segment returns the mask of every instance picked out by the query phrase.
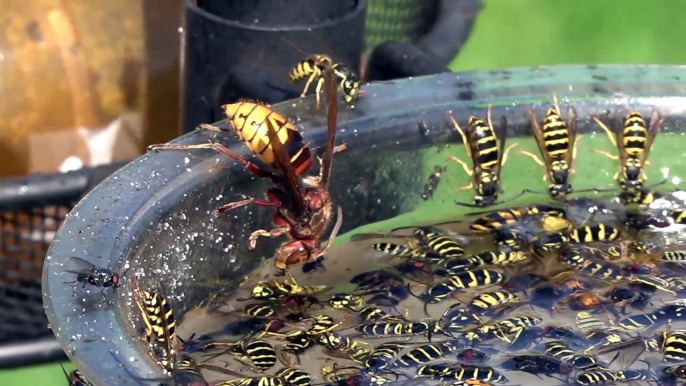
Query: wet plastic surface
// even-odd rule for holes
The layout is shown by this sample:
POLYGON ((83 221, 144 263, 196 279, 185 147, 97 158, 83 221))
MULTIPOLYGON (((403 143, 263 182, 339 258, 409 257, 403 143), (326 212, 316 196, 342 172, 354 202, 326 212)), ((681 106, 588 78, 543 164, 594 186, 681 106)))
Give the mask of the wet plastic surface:
MULTIPOLYGON (((43 294, 50 325, 70 357, 95 385, 124 385, 153 384, 133 377, 154 378, 161 376, 161 370, 149 357, 130 318, 130 279, 134 273, 146 273, 140 280, 143 288, 162 288, 171 301, 177 315, 182 315, 216 292, 219 285, 230 288, 232 280, 256 267, 259 256, 272 256, 278 241, 258 243, 257 251, 247 251, 245 239, 252 230, 268 226, 271 219, 268 210, 243 210, 215 219, 211 215, 212 208, 248 194, 261 195, 267 185, 262 181, 255 181, 238 165, 209 151, 163 151, 144 155, 110 177, 80 202, 61 227, 49 252, 43 272, 43 294), (71 268, 68 256, 79 256, 97 265, 123 271, 124 280, 115 298, 108 289, 106 302, 98 289, 84 289, 63 283, 74 278, 63 270, 71 268)), ((601 113, 619 103, 628 104, 646 114, 656 105, 663 114, 670 116, 665 125, 668 130, 675 126, 675 120, 683 120, 686 101, 686 67, 668 66, 565 66, 555 67, 438 75, 369 85, 364 96, 352 106, 339 105, 338 141, 347 142, 349 150, 335 161, 332 188, 335 203, 344 207, 353 201, 354 190, 344 182, 348 175, 358 173, 353 161, 377 155, 391 166, 412 156, 397 150, 409 150, 460 140, 446 122, 446 109, 462 121, 475 114, 481 115, 487 103, 494 103, 494 116, 505 115, 510 123, 510 135, 523 135, 526 129, 525 104, 532 104, 540 110, 547 108, 553 91, 560 99, 572 102, 583 120, 591 112, 601 113), (631 96, 628 100, 618 97, 617 93, 631 96)), ((314 109, 314 96, 273 106, 278 111, 295 120, 316 149, 324 141, 325 109, 314 109)), ((232 137, 196 131, 178 139, 176 143, 201 143, 216 139, 244 155, 247 150, 232 137)), ((375 222, 413 209, 413 203, 394 201, 389 193, 374 202, 378 207, 394 207, 393 212, 378 212, 365 218, 364 222, 375 222)), ((426 176, 420 176, 412 186, 407 180, 392 189, 420 190, 426 176)), ((344 216, 344 232, 355 225, 354 219, 344 216)))

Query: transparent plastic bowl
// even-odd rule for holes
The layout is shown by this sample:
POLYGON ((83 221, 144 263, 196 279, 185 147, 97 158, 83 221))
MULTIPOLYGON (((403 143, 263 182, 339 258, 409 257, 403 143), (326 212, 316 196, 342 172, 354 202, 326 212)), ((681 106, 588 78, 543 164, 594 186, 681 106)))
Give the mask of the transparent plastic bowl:
MULTIPOLYGON (((242 208, 216 219, 210 214, 216 206, 250 195, 262 196, 269 183, 254 178, 238 164, 209 150, 191 151, 162 151, 149 153, 127 165, 88 194, 73 210, 57 233, 45 263, 43 281, 44 302, 50 325, 67 354, 95 385, 133 385, 150 383, 139 379, 163 376, 139 338, 136 312, 131 307, 131 278, 134 273, 145 274, 140 280, 142 288, 161 288, 169 298, 178 318, 219 292, 235 286, 235 279, 255 268, 263 256, 272 257, 280 240, 261 240, 256 251, 247 250, 246 240, 251 231, 270 226, 272 212, 263 208, 242 208), (104 300, 99 289, 64 284, 75 277, 63 271, 73 268, 68 256, 79 256, 101 266, 122 271, 123 283, 115 295, 104 300)), ((565 112, 567 103, 572 103, 578 113, 581 138, 573 183, 577 190, 589 187, 608 188, 617 185, 611 180, 618 163, 587 151, 591 148, 610 148, 605 134, 587 118, 590 113, 605 114, 620 106, 635 108, 648 117, 654 107, 669 116, 650 156, 649 183, 668 178, 667 188, 686 172, 682 129, 686 99, 686 66, 559 66, 465 73, 453 73, 367 85, 364 96, 352 106, 339 107, 338 141, 347 142, 349 151, 336 155, 331 188, 334 202, 344 208, 343 231, 380 228, 383 220, 408 223, 455 218, 472 209, 453 204, 453 200, 470 201, 473 191, 454 194, 455 189, 469 180, 456 164, 450 165, 439 191, 444 192, 430 201, 421 201, 422 188, 435 163, 445 163, 446 152, 437 152, 444 143, 459 144, 460 138, 445 118, 449 109, 463 126, 471 115, 484 116, 487 104, 494 104, 493 118, 505 115, 509 123, 509 143, 522 142, 521 148, 536 151, 530 136, 524 106, 531 105, 542 119, 556 92, 565 112)), ((315 109, 312 97, 271 106, 296 122, 314 148, 320 151, 325 137, 325 108, 315 109)), ((514 156, 503 169, 503 199, 526 188, 546 191, 542 168, 525 157, 514 156)), ((203 143, 217 140, 239 153, 247 155, 247 149, 232 136, 196 131, 177 139, 175 143, 203 143)), ((448 152, 464 154, 462 146, 454 146, 448 152)), ((343 234, 336 243, 349 238, 343 234)))

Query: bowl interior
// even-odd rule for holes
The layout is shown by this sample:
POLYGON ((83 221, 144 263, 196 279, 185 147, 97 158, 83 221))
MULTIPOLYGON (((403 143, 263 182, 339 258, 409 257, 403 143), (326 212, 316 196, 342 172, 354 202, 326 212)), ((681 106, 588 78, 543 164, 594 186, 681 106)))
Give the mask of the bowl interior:
MULTIPOLYGON (((130 295, 134 276, 141 288, 160 289, 169 299, 181 324, 184 314, 206 304, 211 298, 231 293, 241 278, 259 266, 265 258, 271 258, 282 239, 261 239, 256 250, 247 249, 247 238, 254 229, 270 229, 272 213, 270 209, 248 206, 215 218, 211 212, 218 206, 250 196, 262 197, 270 183, 254 177, 240 166, 210 150, 191 151, 159 151, 145 155, 108 180, 76 208, 59 233, 46 263, 46 303, 55 334, 96 384, 109 384, 116 379, 119 384, 140 384, 140 378, 160 377, 161 373, 138 338, 141 326, 130 295), (72 288, 62 283, 71 279, 63 270, 69 267, 67 255, 79 256, 122 272, 123 283, 115 295, 103 300, 98 289, 72 288)), ((453 155, 471 164, 458 134, 446 117, 449 110, 464 128, 471 116, 485 117, 486 106, 492 103, 494 122, 505 116, 508 123, 508 145, 516 144, 502 170, 503 201, 526 189, 546 192, 548 184, 543 178, 544 169, 519 151, 540 152, 529 132, 525 106, 531 106, 541 120, 550 106, 552 93, 557 92, 564 117, 570 104, 577 110, 580 135, 572 183, 575 189, 609 189, 617 186, 613 179, 619 163, 591 150, 615 151, 607 136, 588 116, 593 113, 609 122, 610 115, 622 108, 635 109, 648 118, 655 109, 668 118, 655 142, 647 172, 649 182, 669 181, 658 189, 671 190, 686 173, 683 129, 685 98, 671 96, 672 88, 657 96, 641 94, 626 98, 608 98, 608 93, 564 92, 564 85, 551 85, 524 96, 520 84, 508 90, 512 95, 492 95, 468 101, 430 100, 426 80, 377 85, 355 108, 342 105, 337 141, 348 143, 348 150, 335 156, 331 192, 334 204, 343 207, 343 229, 335 243, 344 244, 355 233, 381 231, 396 227, 455 220, 476 209, 454 204, 455 200, 471 202, 474 190, 455 191, 471 181, 459 164, 446 158, 453 155), (389 95, 414 89, 427 93, 421 106, 407 108, 398 100, 375 101, 374 89, 389 95), (432 200, 421 199, 426 180, 437 165, 447 166, 432 200)), ((316 153, 323 150, 325 109, 315 110, 311 100, 284 103, 275 107, 300 124, 316 153)), ((201 143, 217 141, 244 155, 248 152, 233 136, 196 131, 179 139, 176 143, 201 143)), ((498 207, 548 201, 546 194, 527 194, 498 207)), ((430 83, 440 90, 451 77, 433 78, 430 83)), ((309 173, 319 170, 315 164, 309 173)))

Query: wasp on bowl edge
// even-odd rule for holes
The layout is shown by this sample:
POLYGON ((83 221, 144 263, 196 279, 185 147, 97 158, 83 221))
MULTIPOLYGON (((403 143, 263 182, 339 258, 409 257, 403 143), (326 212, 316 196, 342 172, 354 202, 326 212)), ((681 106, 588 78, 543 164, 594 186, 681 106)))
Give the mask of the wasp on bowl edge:
POLYGON ((492 120, 492 105, 488 105, 487 112, 487 126, 483 120, 474 116, 470 117, 466 134, 449 111, 448 116, 455 128, 461 136, 468 155, 473 159, 473 169, 456 156, 451 156, 447 159, 460 163, 466 174, 473 179, 468 186, 459 188, 457 192, 475 187, 476 193, 473 204, 457 203, 464 206, 481 207, 492 205, 496 203, 500 189, 500 178, 501 170, 507 160, 507 156, 510 150, 519 144, 515 143, 505 148, 507 136, 507 121, 505 117, 501 118, 499 129, 500 133, 500 139, 496 136, 492 120))

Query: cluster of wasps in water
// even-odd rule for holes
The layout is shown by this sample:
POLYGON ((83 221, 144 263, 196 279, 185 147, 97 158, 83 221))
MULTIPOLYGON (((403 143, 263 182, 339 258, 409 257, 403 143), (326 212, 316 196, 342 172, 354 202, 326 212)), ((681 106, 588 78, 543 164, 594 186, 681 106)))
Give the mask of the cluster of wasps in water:
MULTIPOLYGON (((618 182, 620 195, 611 202, 585 198, 566 200, 567 195, 594 190, 572 190, 577 139, 577 112, 570 106, 565 120, 556 100, 542 121, 529 109, 530 126, 543 159, 529 152, 521 152, 545 168, 551 205, 530 205, 474 214, 465 232, 453 233, 435 225, 412 227, 411 234, 399 229, 383 235, 358 235, 357 240, 385 256, 389 263, 351 278, 352 291, 339 292, 326 285, 301 285, 284 270, 297 264, 319 264, 342 224, 341 208, 331 202, 328 191, 334 154, 345 150, 345 145, 335 145, 338 89, 349 103, 359 95, 359 81, 344 65, 334 63, 328 56, 315 55, 298 64, 290 74, 292 82, 307 79, 305 91, 316 81, 317 105, 323 88, 327 104, 327 139, 319 176, 303 176, 314 162, 310 147, 292 122, 263 104, 243 101, 222 107, 236 132, 262 166, 217 143, 194 145, 153 145, 149 149, 211 149, 243 164, 250 173, 273 182, 264 199, 251 197, 216 208, 216 216, 250 204, 274 209, 274 229, 254 231, 247 242, 254 249, 259 237, 288 237, 276 252, 275 263, 281 277, 255 284, 240 308, 228 312, 234 320, 219 331, 183 339, 176 335, 176 323, 170 301, 158 290, 134 289, 134 301, 144 328, 141 337, 166 376, 160 383, 178 385, 209 385, 204 372, 215 372, 233 378, 211 384, 225 386, 294 386, 327 385, 353 386, 420 383, 477 386, 514 383, 520 372, 556 380, 565 385, 594 386, 640 382, 670 384, 686 381, 686 329, 680 331, 679 324, 686 321, 686 281, 681 263, 686 260, 686 252, 655 242, 645 242, 644 232, 686 224, 686 213, 678 207, 652 209, 654 202, 672 200, 647 185, 644 170, 652 144, 664 120, 655 112, 648 123, 636 110, 622 118, 615 117, 610 128, 599 117, 591 116, 617 148, 618 155, 602 153, 619 161, 618 182), (317 374, 305 372, 302 357, 317 349, 327 358, 317 374), (574 324, 556 321, 556 315, 574 312, 574 324), (321 241, 333 218, 337 218, 325 247, 321 241), (216 360, 231 356, 234 366, 217 366, 216 360), (406 311, 415 303, 424 314, 406 311), (367 238, 381 239, 368 244, 367 238)), ((473 165, 451 156, 473 180, 465 189, 475 189, 474 203, 461 205, 484 207, 499 203, 501 170, 515 144, 506 147, 507 120, 501 118, 496 132, 489 105, 485 120, 472 116, 464 129, 450 113, 447 117, 465 144, 473 165)), ((74 257, 76 282, 106 288, 119 286, 119 274, 74 257)), ((421 197, 430 199, 447 168, 437 165, 421 197)), ((78 371, 66 375, 72 385, 90 384, 78 371)), ((219 127, 202 125, 203 130, 224 131, 219 127)))

